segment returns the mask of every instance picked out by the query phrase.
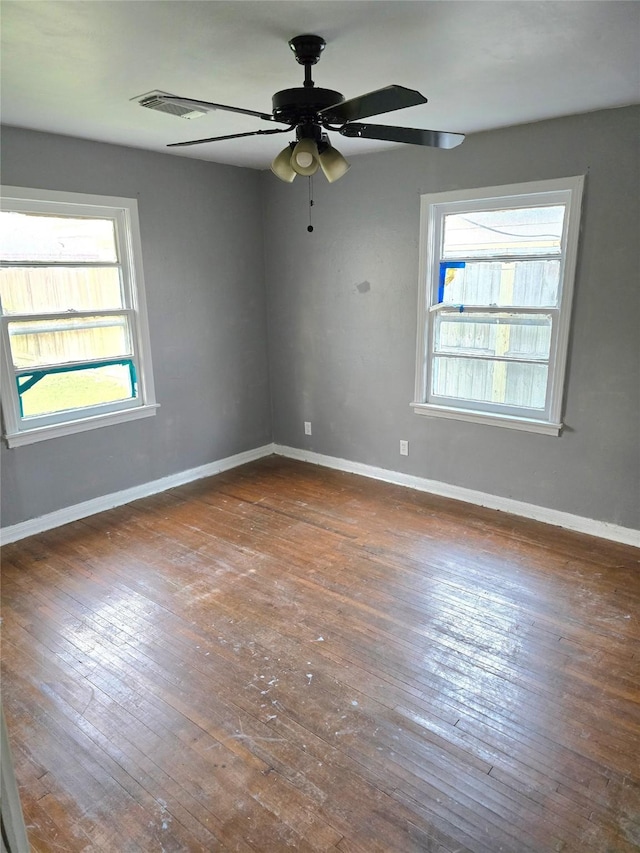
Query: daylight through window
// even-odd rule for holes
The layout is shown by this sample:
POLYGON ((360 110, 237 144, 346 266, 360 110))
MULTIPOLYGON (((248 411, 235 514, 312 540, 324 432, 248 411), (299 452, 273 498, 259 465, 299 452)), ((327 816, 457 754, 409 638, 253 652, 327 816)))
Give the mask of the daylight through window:
POLYGON ((0 218, 0 300, 2 323, 3 375, 3 411, 6 441, 12 446, 153 413, 155 409, 145 309, 136 201, 4 188, 0 218))
POLYGON ((579 223, 582 177, 533 184, 423 196, 421 215, 421 271, 415 409, 418 413, 491 423, 557 434, 561 428, 561 408, 579 223))

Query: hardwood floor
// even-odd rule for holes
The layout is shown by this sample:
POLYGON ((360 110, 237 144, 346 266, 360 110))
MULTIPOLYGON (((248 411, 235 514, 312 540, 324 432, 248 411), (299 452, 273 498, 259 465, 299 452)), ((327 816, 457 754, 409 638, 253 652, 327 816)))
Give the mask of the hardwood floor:
POLYGON ((274 457, 3 547, 3 701, 29 837, 34 851, 297 851, 473 853, 567 852, 624 853, 640 849, 640 571, 639 550, 354 476, 274 457))

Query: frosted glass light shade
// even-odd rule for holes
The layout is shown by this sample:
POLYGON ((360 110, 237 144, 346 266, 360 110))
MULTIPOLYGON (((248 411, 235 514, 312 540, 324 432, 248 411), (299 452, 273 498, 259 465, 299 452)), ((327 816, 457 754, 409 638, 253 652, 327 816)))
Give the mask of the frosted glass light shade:
POLYGON ((327 180, 331 183, 337 180, 345 174, 351 166, 339 151, 333 147, 329 147, 319 155, 319 160, 320 166, 327 180))
POLYGON ((317 145, 313 139, 303 138, 296 145, 291 155, 290 164, 292 169, 298 174, 305 176, 313 175, 318 170, 319 164, 319 155, 317 145))
POLYGON ((280 179, 285 182, 292 182, 295 178, 297 173, 291 166, 291 149, 289 145, 276 156, 271 165, 271 171, 280 179))

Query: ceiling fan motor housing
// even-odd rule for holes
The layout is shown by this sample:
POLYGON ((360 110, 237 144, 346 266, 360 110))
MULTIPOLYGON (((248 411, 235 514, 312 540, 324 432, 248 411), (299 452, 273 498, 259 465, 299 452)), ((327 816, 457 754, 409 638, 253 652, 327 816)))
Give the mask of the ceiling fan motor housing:
POLYGON ((319 88, 304 88, 300 87, 283 90, 275 93, 272 99, 273 114, 276 120, 291 124, 297 124, 305 120, 317 120, 317 114, 319 110, 342 103, 345 99, 341 93, 331 90, 319 88))

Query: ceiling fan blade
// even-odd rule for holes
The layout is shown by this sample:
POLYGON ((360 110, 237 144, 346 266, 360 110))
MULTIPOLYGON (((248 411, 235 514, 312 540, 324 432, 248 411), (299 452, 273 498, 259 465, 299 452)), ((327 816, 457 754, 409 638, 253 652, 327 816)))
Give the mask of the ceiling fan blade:
POLYGON ((465 138, 463 134, 422 129, 357 123, 352 123, 338 129, 341 135, 351 138, 364 138, 434 147, 448 149, 453 148, 461 144, 465 138))
POLYGON ((210 102, 195 99, 169 95, 157 95, 158 100, 171 104, 197 106, 207 110, 221 110, 253 116, 269 121, 277 121, 272 114, 266 113, 210 102))
POLYGON ((419 105, 427 102, 427 98, 417 91, 393 84, 384 88, 370 92, 320 110, 318 114, 329 122, 334 124, 348 122, 371 116, 385 113, 408 107, 419 105))
POLYGON ((263 130, 226 135, 168 144, 167 147, 182 147, 206 143, 210 142, 226 140, 257 135, 266 135, 289 132, 294 129, 293 125, 286 128, 263 130))

